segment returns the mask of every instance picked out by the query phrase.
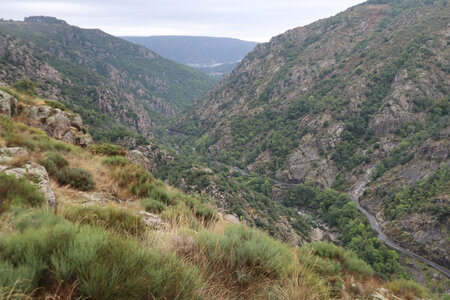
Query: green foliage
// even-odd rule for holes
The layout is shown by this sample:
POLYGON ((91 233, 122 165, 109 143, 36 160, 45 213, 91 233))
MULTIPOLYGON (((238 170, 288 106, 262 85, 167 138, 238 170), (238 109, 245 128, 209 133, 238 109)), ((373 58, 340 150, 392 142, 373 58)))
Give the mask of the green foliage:
POLYGON ((154 213, 160 213, 166 208, 166 204, 154 199, 150 198, 146 198, 141 201, 141 202, 147 212, 148 211, 154 213))
POLYGON ((37 85, 37 83, 26 78, 16 82, 11 86, 18 91, 25 93, 31 96, 33 96, 35 93, 35 89, 37 85))
POLYGON ((316 273, 317 273, 329 283, 332 295, 338 296, 341 291, 344 284, 345 275, 350 274, 360 279, 363 278, 367 278, 373 275, 372 268, 365 262, 358 258, 356 254, 330 243, 325 243, 313 242, 301 247, 298 252, 298 256, 300 263, 316 273))
POLYGON ((402 279, 399 279, 392 281, 387 284, 388 289, 392 291, 398 296, 402 297, 405 296, 410 297, 425 298, 429 296, 429 292, 427 289, 416 282, 412 280, 402 279))
POLYGON ((358 258, 354 252, 346 250, 333 244, 329 243, 316 243, 307 244, 306 246, 302 247, 302 251, 306 251, 311 253, 315 256, 339 262, 339 263, 345 271, 354 273, 355 275, 368 277, 373 275, 372 268, 365 262, 358 258))
MULTIPOLYGON (((74 225, 65 220, 50 213, 37 212, 33 223, 19 231, 15 231, 6 236, 0 237, 0 258, 2 270, 0 274, 0 286, 12 288, 17 281, 16 288, 31 294, 36 288, 49 289, 60 284, 69 285, 78 282, 75 292, 76 297, 95 299, 193 299, 198 297, 198 292, 202 285, 198 270, 183 263, 174 255, 164 255, 154 248, 142 247, 133 239, 110 234, 98 228, 74 225), (44 219, 51 219, 55 221, 51 224, 44 219)), ((31 219, 28 212, 27 218, 31 219)))
POLYGON ((129 163, 125 166, 116 168, 112 167, 111 173, 112 177, 116 180, 120 187, 128 187, 129 191, 134 195, 141 197, 146 197, 150 194, 154 187, 152 183, 154 179, 152 175, 148 172, 143 169, 138 165, 129 163))
POLYGON ((125 155, 125 151, 120 147, 119 146, 107 143, 103 143, 101 144, 97 144, 89 146, 89 150, 94 154, 100 155, 111 156, 123 156, 125 155))
POLYGON ((187 206, 192 210, 196 217, 205 222, 206 223, 212 222, 216 220, 217 219, 217 215, 214 209, 207 205, 201 201, 202 198, 192 196, 188 196, 183 199, 187 206))
POLYGON ((47 105, 53 108, 61 109, 63 111, 68 111, 68 110, 64 103, 54 100, 48 99, 46 99, 44 100, 47 105))
POLYGON ((414 156, 413 150, 415 146, 419 145, 424 141, 431 138, 437 140, 441 138, 441 133, 448 125, 450 121, 450 117, 448 113, 450 110, 449 98, 448 96, 435 101, 426 98, 420 99, 415 99, 415 109, 419 112, 428 112, 425 122, 414 122, 411 124, 405 124, 405 128, 412 126, 414 131, 408 132, 401 127, 396 133, 400 134, 403 130, 408 137, 402 142, 392 151, 391 155, 385 158, 375 166, 375 168, 371 175, 372 180, 376 180, 389 170, 400 164, 404 164, 410 161, 414 156))
POLYGON ((8 175, 4 173, 0 173, 0 213, 3 213, 8 210, 11 205, 20 205, 39 206, 45 203, 45 198, 42 194, 37 187, 27 182, 26 178, 17 178, 12 175, 8 175))
POLYGON ((44 157, 40 162, 46 169, 49 175, 56 178, 61 170, 69 165, 68 161, 60 154, 56 152, 48 152, 44 154, 44 157))
POLYGON ((289 247, 271 238, 267 235, 259 231, 243 226, 238 225, 226 227, 224 235, 220 235, 207 231, 201 231, 196 238, 203 254, 207 256, 212 269, 220 268, 227 271, 239 284, 243 286, 247 285, 251 282, 265 277, 277 279, 282 279, 286 277, 290 271, 294 257, 292 252, 289 247))
POLYGON ((103 164, 110 166, 115 166, 117 167, 124 166, 130 163, 130 161, 126 158, 122 156, 113 156, 105 158, 102 161, 103 164))
POLYGON ((57 179, 59 184, 64 185, 69 185, 73 188, 86 191, 89 191, 94 189, 95 184, 90 173, 82 168, 78 168, 66 167, 60 171, 57 175, 57 179))
POLYGON ((93 206, 66 206, 63 211, 63 216, 67 219, 73 222, 77 222, 81 224, 85 224, 102 227, 111 231, 123 234, 129 234, 138 237, 142 237, 146 231, 146 226, 141 217, 132 213, 128 210, 123 209, 112 206, 93 206))
POLYGON ((450 167, 444 166, 426 178, 418 181, 416 183, 406 186, 393 188, 382 195, 384 199, 384 209, 386 214, 391 220, 396 219, 408 213, 424 211, 430 211, 440 219, 438 220, 445 220, 450 214, 450 208, 444 203, 436 203, 435 198, 436 196, 449 194, 450 190, 450 167))
POLYGON ((394 251, 388 249, 383 243, 378 240, 376 232, 372 230, 365 217, 358 211, 355 203, 351 201, 347 195, 339 193, 330 189, 324 190, 306 183, 302 183, 289 192, 285 200, 285 204, 289 206, 294 206, 309 207, 318 213, 318 214, 329 226, 336 226, 341 234, 341 240, 346 249, 351 250, 367 263, 378 273, 384 276, 388 276, 401 273, 400 266, 398 260, 398 254, 394 251))

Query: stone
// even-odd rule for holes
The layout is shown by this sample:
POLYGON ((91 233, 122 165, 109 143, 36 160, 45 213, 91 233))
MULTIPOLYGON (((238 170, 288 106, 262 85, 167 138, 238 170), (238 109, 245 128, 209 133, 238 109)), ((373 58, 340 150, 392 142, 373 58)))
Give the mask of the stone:
POLYGON ((74 115, 71 120, 71 126, 72 126, 79 130, 80 131, 82 131, 83 124, 82 119, 79 115, 74 115))
POLYGON ((353 293, 358 295, 362 295, 364 294, 364 290, 362 285, 360 284, 362 283, 352 283, 350 287, 350 289, 353 293))
POLYGON ((52 108, 48 106, 37 106, 29 105, 31 106, 27 106, 24 110, 24 114, 31 119, 35 121, 44 122, 50 116, 52 112, 52 108))
POLYGON ((165 228, 167 225, 159 216, 145 211, 141 211, 137 213, 142 217, 142 219, 147 226, 152 228, 153 229, 157 230, 161 230, 165 228))
POLYGON ((50 181, 46 169, 42 166, 34 162, 30 162, 19 168, 8 169, 4 171, 5 174, 12 175, 18 178, 26 177, 31 184, 38 186, 39 189, 44 195, 47 200, 47 204, 52 208, 56 208, 56 198, 51 188, 50 181))
POLYGON ((16 99, 10 95, 10 94, 0 90, 0 112, 9 116, 13 115, 17 113, 17 99, 16 99))
POLYGON ((131 161, 138 164, 144 168, 146 170, 150 170, 152 165, 150 161, 141 151, 137 150, 131 150, 126 154, 126 158, 127 158, 131 161))
POLYGON ((239 219, 235 216, 230 214, 228 214, 224 216, 225 221, 227 221, 229 223, 234 224, 236 225, 241 223, 239 219))
POLYGON ((71 131, 70 130, 70 122, 66 115, 58 111, 55 115, 51 116, 46 119, 45 123, 47 126, 46 131, 54 138, 61 140, 67 140, 68 139, 66 134, 71 131))
POLYGON ((0 148, 0 162, 2 161, 7 162, 12 160, 17 157, 24 156, 28 155, 28 151, 26 149, 18 147, 10 147, 6 148, 0 148))

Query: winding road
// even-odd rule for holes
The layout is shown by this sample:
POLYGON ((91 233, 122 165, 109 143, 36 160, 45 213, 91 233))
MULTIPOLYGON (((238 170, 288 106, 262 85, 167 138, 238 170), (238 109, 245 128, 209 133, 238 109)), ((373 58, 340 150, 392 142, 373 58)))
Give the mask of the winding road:
MULTIPOLYGON (((450 271, 446 268, 423 257, 404 248, 388 239, 388 237, 384 234, 374 216, 370 214, 367 210, 362 207, 359 202, 359 199, 368 182, 371 173, 372 167, 368 167, 370 168, 367 170, 363 180, 357 184, 353 190, 348 194, 352 201, 356 202, 357 209, 367 217, 371 226, 378 234, 378 239, 384 243, 389 247, 398 251, 407 256, 418 260, 424 263, 438 271, 442 273, 450 279, 450 271)), ((272 184, 280 187, 289 189, 295 187, 297 184, 290 183, 281 181, 274 179, 269 179, 272 184)), ((219 162, 215 162, 216 165, 228 167, 234 171, 236 171, 245 176, 250 175, 247 172, 237 167, 229 166, 219 162)))

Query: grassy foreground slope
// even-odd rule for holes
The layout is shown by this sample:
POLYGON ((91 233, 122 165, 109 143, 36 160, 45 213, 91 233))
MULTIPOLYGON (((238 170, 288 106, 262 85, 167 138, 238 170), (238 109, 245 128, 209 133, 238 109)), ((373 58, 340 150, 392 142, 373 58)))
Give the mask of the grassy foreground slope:
POLYGON ((5 299, 223 299, 304 299, 367 298, 378 293, 392 299, 394 293, 402 297, 427 296, 427 291, 411 281, 397 280, 387 283, 374 276, 371 268, 353 253, 328 243, 312 243, 296 249, 244 224, 230 225, 215 211, 212 199, 196 194, 188 195, 158 180, 151 174, 124 158, 125 151, 111 144, 99 144, 82 148, 49 138, 40 130, 24 125, 22 115, 0 116, 0 148, 17 147, 27 150, 27 154, 0 162, 0 298, 5 299), (51 209, 37 187, 37 178, 26 176, 20 179, 8 174, 8 170, 27 168, 31 165, 43 165, 50 176, 51 188, 56 196, 57 206, 51 209))

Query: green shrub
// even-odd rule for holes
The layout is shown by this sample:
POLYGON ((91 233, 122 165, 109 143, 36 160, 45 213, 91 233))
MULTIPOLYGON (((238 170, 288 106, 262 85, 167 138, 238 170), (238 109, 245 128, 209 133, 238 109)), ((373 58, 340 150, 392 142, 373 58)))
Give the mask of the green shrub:
POLYGON ((33 96, 35 93, 35 89, 37 85, 37 83, 28 79, 25 78, 25 79, 16 82, 11 86, 18 91, 23 92, 31 96, 33 96))
POLYGON ((9 117, 4 115, 0 115, 0 127, 1 131, 0 132, 0 136, 5 137, 14 131, 14 127, 12 122, 9 117))
POLYGON ((31 217, 27 216, 22 224, 29 227, 23 228, 22 232, 13 232, 0 239, 0 287, 8 289, 17 288, 26 293, 31 293, 38 288, 42 291, 50 290, 60 284, 69 285, 78 282, 74 296, 92 299, 193 299, 198 298, 198 292, 201 288, 202 282, 198 270, 183 263, 174 255, 163 255, 153 248, 142 247, 135 240, 110 234, 101 229, 84 226, 80 227, 50 213, 41 211, 31 217), (43 221, 48 217, 54 221, 49 223, 43 221), (38 225, 33 227, 33 222, 38 225))
POLYGON ((191 196, 187 196, 189 197, 185 197, 185 202, 189 208, 193 211, 197 218, 201 219, 207 223, 213 221, 217 220, 217 215, 215 211, 210 207, 201 202, 197 199, 191 196))
POLYGON ((370 266, 365 262, 358 258, 356 254, 341 247, 339 247, 331 243, 324 243, 314 242, 302 247, 305 250, 310 251, 314 255, 322 258, 331 260, 338 261, 347 272, 351 272, 363 276, 371 276, 373 272, 370 266))
POLYGON ((396 295, 401 297, 404 296, 411 296, 420 298, 424 298, 428 296, 429 294, 428 290, 427 289, 416 282, 411 280, 404 279, 402 278, 403 279, 398 279, 388 283, 387 286, 389 290, 393 291, 396 295))
POLYGON ((125 155, 125 151, 121 148, 119 146, 107 143, 102 143, 104 144, 97 144, 89 146, 89 150, 94 154, 110 156, 123 156, 125 155))
POLYGON ((102 227, 122 234, 128 234, 139 237, 143 236, 146 230, 146 226, 141 217, 134 214, 127 210, 111 206, 102 207, 100 206, 67 206, 63 211, 63 216, 67 219, 73 222, 77 222, 81 224, 85 224, 102 227))
POLYGON ((44 100, 47 105, 53 108, 61 109, 62 111, 66 111, 68 110, 66 106, 62 103, 58 101, 49 99, 46 99, 44 100))
POLYGON ((270 238, 267 234, 241 225, 233 225, 226 228, 223 236, 206 230, 199 232, 197 239, 200 249, 208 259, 211 267, 215 269, 222 269, 232 276, 233 279, 237 281, 239 285, 246 285, 255 280, 266 278, 283 279, 289 274, 294 257, 290 248, 286 245, 280 242, 270 238))
POLYGON ((45 203, 45 198, 42 194, 37 187, 27 182, 26 178, 17 178, 12 175, 7 175, 3 173, 0 173, 0 214, 8 210, 11 204, 22 205, 39 206, 45 203))
POLYGON ((63 168, 67 167, 69 163, 68 162, 63 156, 56 152, 48 152, 44 154, 44 159, 42 159, 40 163, 45 167, 47 171, 50 176, 57 176, 57 175, 63 168))
POLYGON ((130 161, 126 158, 122 156, 110 156, 112 157, 108 157, 102 160, 102 163, 109 166, 124 166, 130 163, 130 161))
POLYGON ((172 205, 176 203, 176 198, 172 196, 165 190, 157 188, 153 185, 151 189, 150 196, 152 198, 166 204, 167 205, 172 205))
POLYGON ((159 213, 163 211, 166 207, 167 206, 163 203, 157 200, 150 198, 146 198, 142 200, 142 205, 144 206, 145 210, 151 212, 155 213, 159 213))
POLYGON ((74 188, 80 190, 89 191, 94 189, 95 184, 90 173, 85 170, 80 168, 76 168, 66 167, 59 172, 57 176, 57 180, 59 184, 64 185, 69 185, 74 188))
POLYGON ((147 197, 154 188, 155 186, 152 184, 153 180, 153 176, 148 172, 143 169, 139 166, 135 164, 128 164, 123 167, 112 170, 112 176, 117 182, 120 187, 128 187, 129 191, 133 194, 140 197, 147 197))

